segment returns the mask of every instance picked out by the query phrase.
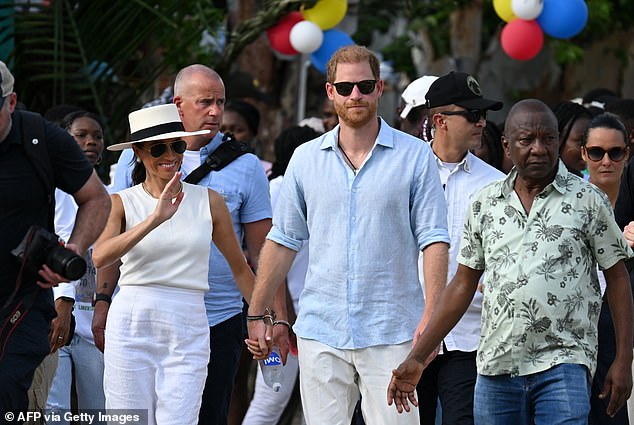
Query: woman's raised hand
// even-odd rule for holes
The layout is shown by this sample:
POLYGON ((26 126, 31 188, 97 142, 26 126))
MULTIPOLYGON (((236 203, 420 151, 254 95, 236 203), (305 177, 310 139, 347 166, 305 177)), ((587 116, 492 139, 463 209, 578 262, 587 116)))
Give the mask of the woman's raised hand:
POLYGON ((166 185, 158 200, 157 207, 156 205, 155 213, 161 223, 171 218, 177 210, 184 196, 182 189, 182 183, 180 179, 183 173, 179 171, 175 173, 171 180, 166 185))

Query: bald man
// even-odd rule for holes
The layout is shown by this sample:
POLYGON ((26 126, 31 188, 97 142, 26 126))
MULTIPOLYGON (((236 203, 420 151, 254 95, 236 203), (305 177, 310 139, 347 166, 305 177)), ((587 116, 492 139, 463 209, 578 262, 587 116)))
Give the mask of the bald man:
POLYGON ((618 350, 605 382, 603 396, 610 398, 607 415, 613 415, 624 405, 632 389, 631 363, 632 359, 632 295, 624 262, 632 253, 614 220, 608 199, 597 188, 569 173, 558 157, 559 142, 556 118, 546 105, 536 99, 519 101, 509 112, 503 139, 504 147, 515 165, 506 179, 486 186, 477 194, 468 210, 461 242, 456 275, 445 289, 429 324, 404 362, 395 369, 388 390, 388 405, 394 402, 399 412, 417 404, 414 389, 425 366, 424 361, 464 313, 475 293, 479 279, 485 273, 481 336, 477 358, 478 375, 475 389, 474 416, 476 424, 544 424, 587 423, 590 406, 590 379, 596 367, 597 347, 597 325, 601 302, 601 295, 597 277, 597 265, 603 270, 607 283, 608 300, 613 310, 618 350))

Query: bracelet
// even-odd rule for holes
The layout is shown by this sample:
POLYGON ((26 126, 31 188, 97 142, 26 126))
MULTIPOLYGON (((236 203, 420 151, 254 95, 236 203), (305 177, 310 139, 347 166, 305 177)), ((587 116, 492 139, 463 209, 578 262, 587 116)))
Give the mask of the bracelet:
POLYGON ((267 307, 265 309, 265 313, 261 315, 247 315, 246 320, 249 321, 256 321, 261 320, 265 322, 269 321, 270 325, 274 324, 276 320, 276 314, 271 308, 267 307))
POLYGON ((93 295, 92 306, 94 307, 98 301, 104 301, 108 303, 109 304, 111 304, 112 300, 111 296, 107 294, 101 293, 94 293, 93 295))
POLYGON ((292 333, 292 329, 291 325, 288 321, 284 320, 277 320, 273 322, 273 325, 277 325, 280 324, 284 325, 288 327, 288 330, 289 334, 292 333))

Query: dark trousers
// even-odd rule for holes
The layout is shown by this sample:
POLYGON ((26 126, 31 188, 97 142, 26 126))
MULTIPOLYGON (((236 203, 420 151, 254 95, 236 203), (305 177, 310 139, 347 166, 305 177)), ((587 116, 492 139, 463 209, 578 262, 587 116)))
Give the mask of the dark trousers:
MULTIPOLYGON (((24 315, 21 321, 14 329, 7 340, 0 341, 0 345, 5 343, 4 354, 0 360, 0 424, 7 424, 16 422, 6 421, 5 412, 27 411, 28 407, 27 391, 31 384, 35 370, 50 350, 48 335, 50 327, 52 312, 47 304, 40 308, 37 303, 48 294, 43 290, 40 298, 36 300, 36 305, 24 315)), ((5 317, 0 322, 0 326, 4 325, 5 317)))
POLYGON ((241 313, 211 328, 210 343, 211 348, 210 361, 208 367, 208 373, 202 398, 202 403, 199 418, 199 425, 227 425, 228 410, 241 351, 244 344, 243 318, 241 313))
POLYGON ((435 425, 437 401, 440 397, 442 411, 442 424, 449 425, 474 424, 473 411, 474 389, 477 376, 476 363, 476 352, 447 351, 443 346, 444 354, 438 356, 425 370, 417 386, 420 421, 422 425, 435 425))
POLYGON ((608 370, 615 358, 616 352, 616 340, 614 326, 606 295, 604 297, 598 324, 598 346, 597 369, 592 383, 591 392, 591 406, 589 423, 593 425, 629 425, 629 420, 626 404, 612 419, 606 414, 606 410, 609 403, 609 397, 602 400, 598 396, 602 391, 608 370))

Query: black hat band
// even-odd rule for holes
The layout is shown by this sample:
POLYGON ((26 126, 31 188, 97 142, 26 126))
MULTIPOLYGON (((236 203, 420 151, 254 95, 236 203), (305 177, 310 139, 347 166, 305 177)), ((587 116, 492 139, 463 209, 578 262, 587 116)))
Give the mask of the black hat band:
POLYGON ((159 135, 164 134, 176 132, 184 132, 185 130, 182 122, 171 122, 169 123, 165 123, 150 127, 145 128, 131 133, 131 141, 134 142, 142 140, 159 135))

